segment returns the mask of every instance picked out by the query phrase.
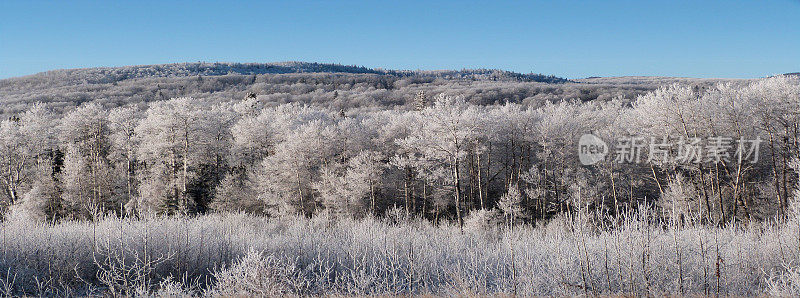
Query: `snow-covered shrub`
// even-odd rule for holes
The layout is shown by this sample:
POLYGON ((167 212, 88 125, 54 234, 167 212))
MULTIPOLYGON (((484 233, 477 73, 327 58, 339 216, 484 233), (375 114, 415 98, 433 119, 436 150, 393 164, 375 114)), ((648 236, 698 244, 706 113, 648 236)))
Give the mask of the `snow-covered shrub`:
POLYGON ((481 209, 472 211, 464 218, 464 227, 465 231, 477 233, 488 233, 486 234, 498 233, 498 229, 505 221, 502 214, 496 209, 481 209))
POLYGON ((213 273, 217 283, 209 294, 218 297, 267 297, 299 295, 303 285, 302 283, 298 283, 299 275, 298 269, 284 259, 280 259, 271 255, 265 255, 251 248, 246 255, 241 258, 233 265, 228 268, 213 273))
MULTIPOLYGON (((108 284, 126 286, 118 279, 113 283, 103 276, 128 276, 130 292, 140 296, 229 295, 334 295, 354 296, 373 295, 510 295, 515 292, 536 295, 715 295, 748 296, 793 286, 793 268, 785 264, 800 264, 797 242, 797 222, 751 227, 660 226, 648 221, 649 215, 631 215, 614 228, 589 232, 571 225, 568 218, 554 221, 547 227, 520 225, 504 233, 473 233, 468 229, 462 234, 457 224, 444 222, 436 225, 420 220, 397 223, 369 217, 361 219, 309 219, 302 216, 262 217, 240 214, 225 214, 189 218, 159 217, 137 220, 104 217, 94 222, 67 221, 56 223, 21 221, 2 221, 0 236, 0 290, 9 295, 110 295, 108 284), (149 286, 140 286, 130 269, 151 267, 149 286), (137 258, 162 262, 136 262, 137 258)), ((483 222, 488 216, 475 214, 476 222, 483 222)))

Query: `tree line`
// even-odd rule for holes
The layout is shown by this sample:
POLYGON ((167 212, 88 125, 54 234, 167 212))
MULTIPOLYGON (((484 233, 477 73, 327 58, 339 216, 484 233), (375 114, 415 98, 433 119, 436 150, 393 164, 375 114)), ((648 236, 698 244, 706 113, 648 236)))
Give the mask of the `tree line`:
MULTIPOLYGON (((38 220, 93 219, 105 214, 124 216, 183 215, 238 211, 276 216, 289 213, 310 215, 326 212, 344 216, 382 215, 391 212, 462 223, 465 215, 475 210, 499 210, 523 221, 545 220, 571 211, 588 210, 616 214, 647 205, 677 219, 722 224, 733 221, 761 220, 786 213, 794 187, 799 141, 800 85, 796 77, 775 77, 742 84, 693 85, 674 84, 632 99, 617 97, 609 100, 548 102, 535 107, 511 102, 488 105, 471 104, 469 97, 443 93, 432 96, 421 90, 408 100, 410 109, 338 109, 294 103, 276 105, 253 94, 241 100, 219 101, 206 98, 181 97, 108 109, 93 101, 59 113, 45 103, 32 104, 26 111, 11 116, 0 124, 0 178, 3 218, 24 217, 38 220), (578 162, 578 139, 589 132, 613 144, 617 138, 632 135, 659 138, 711 138, 718 136, 764 140, 758 160, 731 159, 684 163, 654 160, 631 164, 608 158, 589 167, 578 162)), ((653 148, 643 147, 645 156, 653 148)))
MULTIPOLYGON (((303 63, 247 64, 198 63, 59 70, 28 76, 0 80, 0 117, 5 118, 24 112, 35 102, 46 103, 56 113, 73 109, 83 103, 95 102, 108 109, 127 105, 140 104, 180 97, 188 97, 219 102, 236 101, 254 93, 260 101, 274 105, 286 103, 301 103, 328 108, 337 111, 341 109, 383 109, 409 105, 416 92, 424 91, 432 97, 440 93, 463 96, 469 103, 484 105, 501 104, 507 101, 537 107, 546 102, 556 102, 570 97, 584 101, 610 99, 617 96, 634 98, 672 80, 663 78, 648 81, 621 79, 596 79, 573 81, 543 75, 521 74, 498 70, 414 71, 378 70, 338 65, 303 63)), ((697 83, 707 84, 718 80, 693 80, 697 83)))

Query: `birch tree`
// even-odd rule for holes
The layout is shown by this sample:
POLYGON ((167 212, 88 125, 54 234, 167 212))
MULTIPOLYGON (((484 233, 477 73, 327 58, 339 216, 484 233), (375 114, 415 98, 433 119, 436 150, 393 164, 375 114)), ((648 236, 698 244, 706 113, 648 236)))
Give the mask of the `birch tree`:
POLYGON ((414 153, 419 160, 432 165, 435 172, 448 173, 442 176, 447 178, 447 185, 452 191, 454 204, 459 225, 463 227, 462 201, 463 197, 461 184, 462 164, 471 144, 477 133, 478 118, 475 107, 469 105, 461 98, 444 95, 438 95, 433 106, 422 111, 421 118, 425 125, 418 127, 406 138, 398 141, 400 146, 414 153))
POLYGON ((143 199, 145 204, 141 206, 142 211, 168 213, 180 212, 185 214, 193 211, 195 202, 189 195, 189 186, 197 168, 200 152, 198 146, 201 140, 202 124, 201 120, 205 111, 202 102, 191 98, 178 98, 167 101, 153 103, 147 111, 147 115, 135 130, 139 144, 138 153, 145 165, 145 174, 140 176, 140 180, 143 199))
POLYGON ((111 144, 109 138, 110 132, 105 110, 100 105, 90 103, 82 106, 71 112, 63 118, 59 135, 65 155, 62 173, 62 182, 64 186, 62 197, 65 203, 65 207, 71 209, 71 213, 79 217, 87 217, 120 207, 120 203, 112 197, 114 188, 112 174, 108 157, 111 144))
POLYGON ((2 181, 12 213, 28 214, 35 219, 52 219, 58 216, 60 208, 60 202, 58 190, 53 172, 53 160, 56 148, 55 128, 59 122, 50 109, 43 104, 36 103, 18 117, 3 121, 0 125, 0 156, 2 181), (40 190, 35 189, 38 185, 40 190))
POLYGON ((118 188, 117 192, 120 197, 120 201, 124 203, 125 213, 131 214, 136 211, 136 207, 138 194, 137 173, 138 172, 136 151, 138 147, 135 130, 140 121, 144 112, 133 106, 112 109, 109 113, 108 118, 110 132, 111 150, 109 157, 114 166, 118 183, 118 188))
POLYGON ((6 206, 13 205, 19 200, 20 190, 23 182, 28 177, 29 173, 28 167, 33 163, 33 152, 27 146, 27 140, 20 129, 20 123, 19 119, 4 120, 0 125, 0 177, 2 177, 3 192, 6 198, 5 202, 6 206))

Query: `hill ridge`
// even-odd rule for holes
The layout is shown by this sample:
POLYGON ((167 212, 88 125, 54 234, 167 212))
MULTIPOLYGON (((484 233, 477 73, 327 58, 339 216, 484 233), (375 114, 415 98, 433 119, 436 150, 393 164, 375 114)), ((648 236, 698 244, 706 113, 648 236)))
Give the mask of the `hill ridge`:
POLYGON ((379 68, 370 68, 362 66, 327 63, 291 61, 283 62, 257 63, 229 62, 189 62, 160 64, 62 69, 56 69, 29 75, 4 79, 0 80, 0 89, 4 82, 33 79, 45 79, 49 77, 59 77, 59 81, 72 76, 80 76, 82 81, 76 83, 100 84, 117 82, 129 79, 160 77, 214 76, 231 74, 246 75, 302 73, 336 73, 390 75, 404 77, 418 76, 425 77, 439 77, 451 79, 506 80, 526 81, 550 83, 564 83, 570 80, 550 75, 537 74, 531 73, 525 74, 497 69, 428 70, 390 70, 379 68))

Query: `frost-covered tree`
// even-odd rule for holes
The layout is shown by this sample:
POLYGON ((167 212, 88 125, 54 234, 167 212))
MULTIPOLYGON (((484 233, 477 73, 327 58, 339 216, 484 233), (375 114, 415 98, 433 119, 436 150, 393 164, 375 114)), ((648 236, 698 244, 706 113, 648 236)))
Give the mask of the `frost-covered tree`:
POLYGON ((33 163, 32 154, 26 143, 27 140, 20 130, 20 123, 19 119, 4 120, 0 125, 0 177, 2 177, 3 192, 6 204, 11 205, 15 204, 19 198, 22 184, 29 174, 28 167, 33 163))
MULTIPOLYGON (((0 123, 0 190, 5 208, 26 205, 48 218, 85 217, 99 210, 118 210, 123 203, 127 213, 199 214, 210 210, 279 214, 298 211, 308 216, 326 210, 348 214, 379 213, 392 206, 404 208, 407 215, 461 219, 464 212, 498 207, 512 185, 520 192, 520 206, 537 219, 546 220, 560 213, 589 208, 618 215, 625 208, 637 208, 639 202, 655 203, 677 197, 707 222, 759 220, 786 208, 797 181, 788 162, 797 157, 800 84, 791 76, 713 85, 709 83, 669 85, 637 98, 615 98, 619 92, 561 88, 558 97, 531 89, 522 82, 504 82, 497 89, 481 78, 503 80, 508 74, 500 72, 474 73, 469 84, 443 83, 434 76, 393 78, 377 76, 354 77, 316 74, 265 76, 194 75, 176 90, 168 78, 150 77, 153 86, 127 86, 145 89, 144 104, 108 109, 126 103, 118 99, 100 100, 75 108, 70 105, 32 105, 29 110, 0 123), (760 161, 733 160, 684 164, 673 161, 646 161, 650 148, 644 147, 640 163, 625 163, 609 158, 589 167, 578 164, 577 140, 585 133, 595 134, 613 146, 620 137, 688 138, 722 136, 747 139, 762 138, 760 161), (678 195, 676 177, 682 177, 688 195, 678 195), (168 97, 210 91, 200 99, 168 97), (435 95, 435 102, 427 103, 428 94, 435 95), (398 108, 380 108, 388 103, 398 108), (61 113, 61 120, 50 109, 61 113)), ((3 108, 6 113, 23 110, 16 106, 3 108)))
MULTIPOLYGON (((406 138, 415 130, 419 128, 419 113, 386 111, 386 112, 377 113, 365 120, 365 127, 373 127, 376 131, 373 140, 376 149, 384 155, 390 157, 389 160, 392 167, 389 167, 387 182, 396 186, 389 190, 397 190, 399 193, 389 197, 401 198, 407 214, 415 208, 416 198, 415 193, 421 197, 423 214, 427 214, 426 206, 429 199, 426 192, 427 182, 419 174, 420 169, 415 166, 423 166, 415 163, 417 160, 414 147, 405 147, 398 141, 406 138), (419 184, 419 189, 415 190, 415 181, 419 184)), ((388 204, 394 203, 395 199, 384 202, 388 204)))
POLYGON ((227 114, 226 120, 233 122, 228 129, 230 139, 227 143, 230 145, 227 164, 229 169, 215 191, 214 200, 209 207, 215 210, 225 211, 236 210, 246 210, 252 212, 263 212, 263 205, 257 197, 255 187, 254 172, 258 170, 263 160, 268 156, 273 154, 278 141, 277 134, 272 126, 275 116, 275 110, 269 108, 257 110, 255 99, 249 98, 244 101, 236 104, 233 109, 240 116, 235 118, 236 114, 227 114))
POLYGON ((233 136, 231 132, 231 127, 236 120, 236 115, 230 104, 216 104, 203 113, 199 126, 203 130, 199 133, 200 137, 196 149, 199 153, 196 169, 196 178, 190 186, 191 195, 194 199, 198 212, 206 212, 208 207, 215 195, 215 189, 219 187, 226 176, 231 171, 232 165, 231 160, 233 136))
POLYGON ((512 226, 515 218, 526 218, 526 211, 522 203, 523 196, 522 194, 516 185, 510 185, 507 193, 502 196, 498 201, 498 207, 503 213, 511 222, 512 226))
POLYGON ((386 166, 383 155, 379 152, 364 150, 349 160, 345 178, 349 186, 350 191, 349 195, 358 199, 369 198, 369 208, 373 215, 376 211, 377 190, 380 186, 381 178, 386 166))
POLYGON ((109 156, 110 161, 114 166, 117 187, 116 191, 121 200, 124 204, 125 213, 131 214, 136 211, 136 206, 138 193, 137 174, 137 164, 136 151, 138 147, 135 131, 136 127, 143 116, 144 112, 135 106, 112 109, 109 113, 108 118, 110 133, 111 146, 109 156))
POLYGON ((321 202, 330 213, 340 215, 353 215, 362 207, 356 199, 350 195, 346 179, 343 174, 345 166, 336 162, 323 167, 320 171, 318 180, 313 183, 313 189, 318 195, 321 202))
POLYGON ((373 151, 362 151, 351 158, 345 163, 332 163, 322 169, 319 180, 314 183, 314 189, 319 195, 324 205, 335 213, 342 213, 351 215, 364 213, 368 210, 374 214, 376 209, 376 192, 384 167, 381 154, 373 151))
POLYGON ((81 218, 98 214, 111 210, 118 210, 123 203, 113 196, 114 186, 113 170, 108 159, 111 143, 109 138, 110 134, 107 117, 107 113, 100 105, 90 103, 80 107, 66 115, 62 120, 59 137, 65 154, 61 178, 64 187, 62 195, 65 207, 69 214, 81 218))
POLYGON ((153 103, 147 111, 147 115, 135 129, 139 145, 137 154, 144 164, 144 171, 140 177, 140 193, 142 201, 137 204, 141 212, 185 213, 193 212, 196 205, 194 199, 189 194, 189 185, 195 177, 201 156, 200 144, 204 140, 202 122, 206 110, 204 105, 201 101, 190 98, 178 98, 167 101, 153 103))
POLYGON ((61 200, 59 190, 59 185, 50 169, 45 168, 37 173, 30 189, 25 192, 20 202, 11 206, 10 214, 12 219, 18 219, 38 221, 54 220, 58 217, 61 210, 61 200))
POLYGON ((252 180, 260 175, 252 173, 261 169, 258 167, 254 167, 240 174, 233 172, 229 172, 218 185, 214 191, 214 200, 208 204, 210 209, 217 212, 233 212, 244 211, 250 213, 260 214, 266 211, 265 202, 258 197, 256 181, 252 180))
POLYGON ((274 147, 278 141, 275 130, 272 126, 275 114, 272 109, 264 109, 258 114, 254 116, 245 115, 234 124, 231 128, 233 139, 233 146, 235 162, 247 167, 264 158, 274 152, 274 147))
POLYGON ((419 161, 413 163, 419 168, 429 165, 430 173, 435 174, 444 180, 453 193, 454 203, 459 224, 463 227, 461 176, 463 161, 477 135, 477 127, 479 120, 475 107, 467 104, 462 98, 443 95, 438 95, 433 106, 422 111, 420 122, 425 124, 417 126, 406 139, 398 140, 398 144, 407 151, 412 153, 411 157, 419 161))
MULTIPOLYGON (((43 104, 34 104, 25 112, 0 123, 0 174, 6 200, 5 205, 12 208, 17 204, 25 204, 24 208, 32 214, 43 214, 48 218, 53 218, 57 216, 58 208, 57 198, 47 197, 47 204, 34 203, 40 195, 25 196, 21 203, 20 198, 32 189, 37 181, 44 183, 47 180, 55 180, 52 174, 53 162, 56 151, 55 127, 58 121, 54 114, 43 104), (32 210, 38 208, 46 208, 44 209, 32 210)), ((49 191, 58 192, 57 185, 45 183, 49 191)))
POLYGON ((554 203, 560 206, 559 210, 563 209, 563 205, 573 202, 572 197, 567 195, 575 180, 576 169, 580 166, 577 155, 578 141, 583 134, 590 133, 608 124, 599 106, 590 103, 582 104, 571 102, 561 102, 554 104, 548 104, 536 110, 532 117, 536 118, 534 133, 529 136, 530 142, 534 142, 539 147, 535 154, 539 162, 536 167, 543 177, 537 181, 545 185, 545 204, 554 203))
POLYGON ((311 212, 316 203, 312 189, 313 180, 321 167, 337 161, 333 159, 334 146, 331 142, 335 132, 321 120, 315 120, 299 127, 281 143, 277 146, 275 154, 265 158, 258 169, 254 172, 260 198, 270 207, 277 207, 279 213, 299 211, 303 213, 311 212))
POLYGON ((800 106, 800 78, 796 76, 779 76, 754 82, 742 91, 748 99, 756 125, 764 136, 764 143, 766 156, 762 158, 765 162, 773 178, 771 184, 781 213, 786 214, 791 193, 791 168, 789 164, 792 159, 798 157, 796 153, 800 148, 800 106))

